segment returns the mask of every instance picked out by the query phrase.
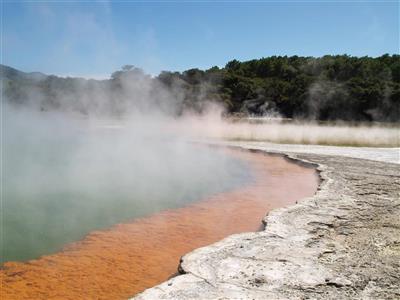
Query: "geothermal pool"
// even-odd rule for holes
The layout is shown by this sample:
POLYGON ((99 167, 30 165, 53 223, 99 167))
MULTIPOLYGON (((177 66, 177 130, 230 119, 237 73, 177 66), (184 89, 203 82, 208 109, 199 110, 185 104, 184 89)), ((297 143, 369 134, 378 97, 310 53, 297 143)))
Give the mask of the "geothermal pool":
POLYGON ((224 192, 219 192, 178 208, 164 210, 142 218, 132 219, 104 230, 93 231, 78 242, 70 244, 63 251, 26 262, 5 262, 0 273, 3 299, 80 299, 84 294, 87 299, 126 299, 173 276, 176 272, 180 257, 191 250, 210 244, 234 233, 261 230, 261 220, 270 209, 290 204, 304 197, 312 195, 316 190, 318 183, 318 178, 314 170, 305 168, 287 161, 281 157, 238 151, 230 151, 224 155, 239 160, 249 167, 250 177, 245 185, 242 180, 240 184, 224 192))

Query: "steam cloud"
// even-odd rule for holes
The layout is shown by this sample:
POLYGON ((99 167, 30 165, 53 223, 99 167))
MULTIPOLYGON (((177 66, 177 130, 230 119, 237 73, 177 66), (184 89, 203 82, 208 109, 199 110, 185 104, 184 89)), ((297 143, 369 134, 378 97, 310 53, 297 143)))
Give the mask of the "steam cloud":
MULTIPOLYGON (((349 126, 345 124, 324 124, 277 121, 265 123, 236 121, 222 117, 224 109, 207 96, 207 87, 201 88, 195 93, 197 109, 185 110, 185 85, 178 81, 171 82, 168 89, 160 82, 138 70, 128 66, 112 75, 113 80, 106 82, 68 78, 66 85, 60 86, 56 79, 43 81, 40 75, 36 75, 35 84, 23 90, 23 103, 12 103, 4 101, 2 121, 4 133, 4 168, 5 224, 8 229, 5 234, 5 260, 27 258, 58 249, 60 232, 64 232, 63 244, 82 237, 82 227, 88 232, 99 227, 96 220, 102 219, 102 226, 110 226, 118 222, 171 207, 179 206, 212 193, 224 191, 249 180, 249 175, 244 164, 222 153, 191 143, 192 141, 216 139, 243 140, 254 140, 287 143, 392 146, 399 146, 399 130, 395 127, 373 126, 349 126), (52 97, 43 94, 39 87, 45 82, 51 85, 52 97), (28 237, 20 232, 32 230, 28 237), (39 198, 41 202, 40 207, 35 204, 39 198), (24 252, 28 247, 32 253, 28 254, 24 252), (93 214, 93 207, 99 210, 93 214)), ((318 83, 312 87, 310 105, 321 105, 320 99, 340 96, 340 87, 327 83, 318 83)))

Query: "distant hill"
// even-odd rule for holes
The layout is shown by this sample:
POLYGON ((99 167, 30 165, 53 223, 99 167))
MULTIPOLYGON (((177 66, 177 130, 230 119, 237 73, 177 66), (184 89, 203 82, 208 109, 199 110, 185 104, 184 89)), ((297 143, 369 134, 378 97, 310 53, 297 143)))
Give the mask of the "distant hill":
POLYGON ((43 80, 48 76, 44 74, 43 73, 37 72, 26 73, 18 70, 11 67, 0 64, 0 73, 1 78, 5 78, 9 80, 29 80, 38 81, 43 80))
POLYGON ((354 57, 346 55, 326 56, 321 57, 275 56, 242 62, 235 60, 228 62, 224 68, 213 67, 207 70, 191 69, 180 73, 165 71, 153 78, 134 66, 124 66, 122 70, 114 72, 109 80, 88 80, 80 78, 62 78, 37 72, 25 73, 7 66, 1 66, 1 74, 4 84, 4 94, 8 102, 17 105, 30 105, 41 110, 71 110, 86 114, 94 113, 98 114, 121 115, 132 109, 157 109, 179 116, 184 110, 202 111, 207 102, 216 102, 224 106, 228 114, 251 116, 278 115, 291 118, 326 120, 375 121, 400 122, 400 55, 386 55, 378 57, 354 57))

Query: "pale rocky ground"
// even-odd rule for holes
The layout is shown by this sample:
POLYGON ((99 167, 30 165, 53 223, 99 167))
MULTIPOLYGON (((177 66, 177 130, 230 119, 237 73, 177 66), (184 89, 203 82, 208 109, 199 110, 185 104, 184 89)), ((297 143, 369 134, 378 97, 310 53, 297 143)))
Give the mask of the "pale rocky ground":
POLYGON ((379 161, 396 163, 400 163, 400 148, 388 148, 366 147, 349 147, 331 146, 309 145, 287 144, 277 144, 265 142, 225 142, 220 144, 237 146, 249 149, 257 149, 277 153, 309 153, 325 155, 343 156, 348 157, 359 158, 379 161))
POLYGON ((302 200, 295 205, 271 211, 264 219, 265 231, 232 235, 217 243, 196 250, 187 254, 182 258, 179 269, 182 274, 171 279, 136 296, 135 299, 317 299, 400 299, 400 176, 399 149, 348 148, 313 146, 279 145, 263 143, 228 143, 232 145, 271 152, 288 153, 292 157, 318 166, 322 182, 315 196, 302 200))

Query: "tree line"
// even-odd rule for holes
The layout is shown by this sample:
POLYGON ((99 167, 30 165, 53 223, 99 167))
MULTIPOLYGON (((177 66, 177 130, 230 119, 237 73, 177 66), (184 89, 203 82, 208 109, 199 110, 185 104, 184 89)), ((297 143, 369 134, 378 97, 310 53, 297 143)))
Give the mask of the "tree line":
POLYGON ((279 116, 290 118, 325 120, 370 121, 383 121, 396 122, 400 121, 400 55, 390 55, 386 54, 379 57, 356 57, 345 55, 327 55, 319 58, 294 56, 274 56, 241 62, 237 60, 230 61, 222 68, 216 66, 206 70, 192 69, 181 72, 162 71, 157 77, 148 76, 140 69, 128 65, 113 73, 109 80, 87 80, 79 78, 62 78, 55 76, 47 76, 40 73, 24 73, 2 65, 3 87, 7 100, 13 103, 25 104, 36 96, 42 110, 57 109, 65 107, 88 114, 95 107, 103 106, 104 111, 121 114, 129 107, 137 105, 151 107, 160 106, 177 116, 188 110, 200 112, 208 102, 216 102, 224 106, 228 115, 251 116, 279 116))

